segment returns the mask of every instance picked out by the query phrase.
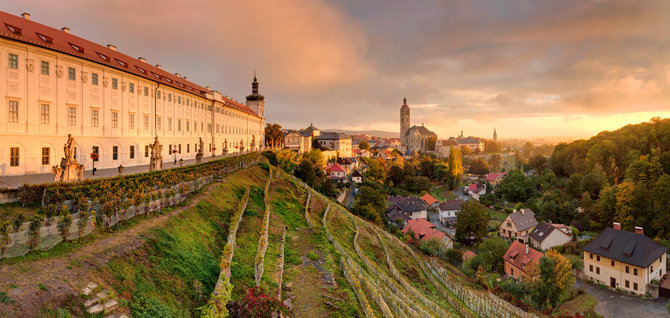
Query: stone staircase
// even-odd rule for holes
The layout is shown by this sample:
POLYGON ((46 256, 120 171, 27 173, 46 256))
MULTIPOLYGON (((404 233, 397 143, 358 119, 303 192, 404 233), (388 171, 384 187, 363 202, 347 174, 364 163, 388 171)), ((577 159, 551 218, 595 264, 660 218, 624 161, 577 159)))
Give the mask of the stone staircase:
POLYGON ((118 310, 118 302, 110 296, 109 292, 93 282, 92 282, 82 289, 82 294, 89 299, 85 301, 84 306, 89 314, 98 314, 103 313, 105 318, 128 318, 128 316, 124 314, 117 314, 113 313, 118 310))

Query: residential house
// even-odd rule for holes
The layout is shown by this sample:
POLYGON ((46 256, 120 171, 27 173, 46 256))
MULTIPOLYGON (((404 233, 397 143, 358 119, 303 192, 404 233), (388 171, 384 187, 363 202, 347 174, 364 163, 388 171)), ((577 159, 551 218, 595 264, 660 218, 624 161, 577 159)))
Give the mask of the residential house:
POLYGON ((538 224, 533 211, 524 207, 518 211, 515 211, 507 216, 500 226, 500 237, 509 239, 518 240, 522 242, 526 242, 528 235, 538 224))
POLYGON ((583 248, 584 252, 584 275, 586 279, 605 285, 613 289, 619 288, 621 290, 634 293, 640 295, 644 295, 650 292, 649 284, 654 280, 661 281, 662 277, 666 274, 667 248, 655 242, 645 235, 641 227, 636 227, 634 232, 622 231, 619 223, 615 223, 613 228, 608 227, 597 237, 583 248))
POLYGON ((425 219, 427 218, 427 208, 425 202, 421 199, 417 197, 388 197, 387 200, 391 203, 387 209, 386 214, 390 220, 394 221, 400 218, 405 220, 418 219, 420 218, 425 219))
POLYGON ((490 173, 486 175, 486 180, 491 186, 495 186, 499 184, 507 174, 507 173, 502 172, 504 173, 490 173))
POLYGON ((431 194, 427 193, 420 198, 427 204, 429 208, 435 208, 439 205, 439 201, 432 196, 431 194))
POLYGON ((477 256, 478 255, 474 252, 469 250, 467 250, 463 253, 462 257, 462 261, 464 262, 477 256))
POLYGON ((530 244, 535 248, 542 250, 547 250, 555 246, 566 244, 572 240, 571 228, 561 224, 551 224, 546 222, 542 222, 535 227, 533 231, 529 234, 530 244))
POLYGON ((438 140, 435 145, 435 151, 437 152, 437 156, 440 158, 446 158, 450 156, 451 151, 452 147, 458 147, 458 143, 454 140, 448 139, 446 140, 438 140))
POLYGON ((344 181, 346 176, 346 172, 344 168, 340 165, 336 163, 332 164, 327 170, 328 176, 331 180, 332 179, 340 181, 344 181))
POLYGON ((358 184, 360 184, 362 183, 363 177, 361 173, 357 170, 356 171, 355 169, 351 175, 352 181, 358 184))
POLYGON ((351 172, 352 170, 356 168, 356 163, 358 162, 351 159, 353 158, 348 158, 340 157, 336 159, 336 163, 337 163, 343 168, 344 168, 347 174, 351 172))
POLYGON ((448 200, 438 205, 438 212, 439 220, 444 224, 449 223, 453 223, 457 221, 457 214, 461 209, 464 201, 459 199, 454 199, 452 200, 448 200))
POLYGON ((518 241, 514 241, 509 248, 503 258, 504 260, 505 273, 510 276, 519 279, 521 276, 526 275, 531 266, 539 266, 540 260, 544 255, 544 254, 518 241))
POLYGON ((436 229, 432 223, 425 219, 416 219, 414 220, 408 220, 406 225, 403 229, 402 232, 406 234, 410 231, 414 233, 414 238, 423 241, 427 241, 432 239, 436 239, 442 243, 445 248, 453 248, 453 241, 449 235, 436 229))
POLYGON ((486 186, 483 184, 477 183, 473 183, 466 187, 466 193, 471 197, 479 201, 479 197, 485 194, 486 194, 486 186))

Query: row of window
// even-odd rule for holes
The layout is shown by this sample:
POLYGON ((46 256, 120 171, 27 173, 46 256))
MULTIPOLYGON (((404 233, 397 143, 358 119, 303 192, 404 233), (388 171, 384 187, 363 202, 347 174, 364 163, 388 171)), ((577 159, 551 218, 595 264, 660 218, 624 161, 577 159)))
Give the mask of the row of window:
MULTIPOLYGON (((10 166, 15 167, 20 165, 20 147, 10 147, 10 166)), ((50 165, 50 147, 42 147, 41 156, 41 165, 50 165)), ((170 144, 168 153, 173 155, 173 151, 180 154, 182 153, 182 144, 174 145, 170 144)), ((112 146, 112 160, 116 161, 119 157, 119 146, 112 146)), ((92 151, 95 155, 93 161, 99 161, 99 146, 93 146, 92 151)), ((135 146, 132 144, 129 148, 129 159, 135 159, 135 146)), ((151 150, 147 144, 144 148, 144 157, 148 158, 151 150)), ((230 146, 236 148, 243 144, 242 142, 232 142, 230 146)), ((190 153, 190 144, 186 144, 186 153, 190 153)), ((209 145, 209 152, 213 150, 211 142, 209 145)), ((197 152, 197 142, 194 146, 194 152, 197 152)), ((225 145, 225 143, 222 143, 222 150, 225 145)), ((75 152, 75 160, 76 158, 76 150, 75 152)))

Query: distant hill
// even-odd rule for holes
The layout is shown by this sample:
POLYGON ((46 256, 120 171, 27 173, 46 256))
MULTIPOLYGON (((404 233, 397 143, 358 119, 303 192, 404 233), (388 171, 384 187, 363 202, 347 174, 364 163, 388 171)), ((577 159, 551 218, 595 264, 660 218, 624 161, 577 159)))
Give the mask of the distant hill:
POLYGON ((399 133, 397 132, 392 132, 376 130, 354 130, 332 129, 324 129, 321 131, 329 131, 348 134, 351 135, 367 134, 373 136, 384 138, 394 138, 399 137, 399 133))

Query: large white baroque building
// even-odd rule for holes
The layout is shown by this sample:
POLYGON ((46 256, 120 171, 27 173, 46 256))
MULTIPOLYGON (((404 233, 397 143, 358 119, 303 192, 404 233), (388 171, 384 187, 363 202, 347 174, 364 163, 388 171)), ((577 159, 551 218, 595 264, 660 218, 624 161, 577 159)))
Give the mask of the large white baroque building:
POLYGON ((67 28, 59 30, 31 21, 29 13, 19 17, 0 11, 0 133, 0 176, 46 173, 51 173, 52 167, 60 162, 68 133, 76 140, 76 160, 88 170, 94 165, 90 153, 98 152, 97 168, 108 168, 149 164, 150 145, 156 135, 163 146, 162 153, 164 160, 173 160, 175 149, 177 159, 190 159, 195 157, 200 137, 204 143, 204 156, 262 149, 264 139, 264 97, 258 93, 258 83, 255 76, 252 85, 253 90, 244 105, 220 93, 190 82, 186 77, 163 70, 160 65, 151 65, 143 58, 133 58, 119 52, 114 45, 102 46, 71 34, 67 28))

